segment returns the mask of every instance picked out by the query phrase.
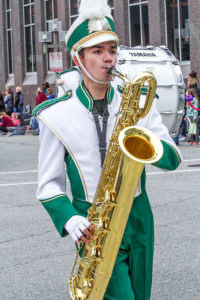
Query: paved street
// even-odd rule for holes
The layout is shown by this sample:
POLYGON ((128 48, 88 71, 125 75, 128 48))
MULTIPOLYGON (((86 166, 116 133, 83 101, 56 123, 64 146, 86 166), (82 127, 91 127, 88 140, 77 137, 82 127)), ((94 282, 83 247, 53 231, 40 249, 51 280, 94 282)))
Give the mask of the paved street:
MULTIPOLYGON (((0 136, 0 150, 1 154, 0 169, 0 190, 1 198, 0 207, 1 211, 0 224, 1 231, 0 242, 0 299, 7 300, 69 300, 68 287, 67 283, 74 258, 75 248, 70 238, 61 239, 54 228, 47 214, 35 197, 37 182, 37 168, 38 136, 0 136)), ((155 219, 155 252, 152 300, 200 300, 200 274, 199 270, 200 264, 200 199, 198 190, 200 179, 200 146, 189 147, 185 142, 180 146, 183 156, 183 162, 179 169, 174 172, 166 172, 151 166, 147 168, 147 176, 148 188, 155 219)))

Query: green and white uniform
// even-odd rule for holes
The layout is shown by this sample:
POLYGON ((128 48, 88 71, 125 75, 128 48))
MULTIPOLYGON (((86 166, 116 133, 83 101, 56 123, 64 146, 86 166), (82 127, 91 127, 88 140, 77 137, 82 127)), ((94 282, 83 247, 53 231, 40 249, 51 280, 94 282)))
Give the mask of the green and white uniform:
MULTIPOLYGON (((98 137, 94 119, 91 112, 93 105, 93 100, 84 86, 77 71, 63 73, 58 79, 60 80, 59 95, 64 93, 63 97, 47 101, 36 107, 34 114, 37 115, 40 128, 39 174, 37 196, 50 215, 60 235, 65 237, 66 233, 64 226, 68 219, 77 214, 86 216, 94 197, 101 171, 101 163, 98 137), (66 193, 66 172, 70 182, 73 199, 71 203, 66 193), (68 90, 69 85, 74 88, 68 90)), ((121 245, 113 273, 104 299, 127 299, 146 300, 150 298, 152 275, 153 247, 153 218, 151 209, 145 189, 145 171, 143 171, 121 245)), ((179 166, 181 153, 169 135, 167 129, 162 123, 160 115, 155 106, 148 128, 160 138, 164 148, 164 155, 155 166, 169 170, 173 170, 179 166)), ((110 84, 107 93, 109 115, 106 140, 108 146, 121 100, 120 92, 110 84)), ((145 127, 148 116, 138 122, 138 125, 145 127)), ((101 126, 103 119, 99 116, 101 126)))

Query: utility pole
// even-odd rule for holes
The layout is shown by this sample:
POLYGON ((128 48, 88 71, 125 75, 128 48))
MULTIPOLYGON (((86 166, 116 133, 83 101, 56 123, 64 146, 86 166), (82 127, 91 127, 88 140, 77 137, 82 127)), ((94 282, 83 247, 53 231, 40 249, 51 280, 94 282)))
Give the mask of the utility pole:
POLYGON ((52 49, 52 53, 51 51, 49 54, 48 60, 49 58, 50 71, 55 72, 61 72, 63 68, 62 57, 62 52, 59 52, 59 48, 64 48, 65 46, 64 42, 65 40, 66 31, 62 31, 62 21, 53 20, 48 22, 48 31, 40 32, 38 32, 38 42, 42 42, 43 44, 43 53, 46 54, 48 53, 47 49, 52 49))

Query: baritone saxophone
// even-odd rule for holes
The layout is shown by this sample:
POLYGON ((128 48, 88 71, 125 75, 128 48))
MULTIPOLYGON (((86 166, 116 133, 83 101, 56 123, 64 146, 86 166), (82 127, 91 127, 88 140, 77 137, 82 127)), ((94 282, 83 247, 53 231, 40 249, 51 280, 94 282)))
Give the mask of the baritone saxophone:
POLYGON ((137 187, 145 164, 151 164, 156 162, 162 157, 163 151, 162 145, 158 137, 147 129, 135 125, 140 118, 144 118, 150 111, 156 91, 156 80, 153 74, 149 72, 144 72, 136 76, 134 80, 130 82, 127 77, 115 70, 115 67, 110 67, 108 72, 124 80, 125 86, 119 111, 121 116, 117 118, 110 141, 99 181, 93 203, 88 212, 88 219, 95 227, 94 237, 84 249, 80 260, 76 259, 69 282, 70 295, 72 300, 102 300, 104 296, 115 262, 125 228, 133 202, 137 187), (146 81, 148 84, 148 89, 145 103, 142 108, 139 106, 141 93, 141 89, 146 81), (75 276, 73 274, 76 263, 78 270, 75 276))

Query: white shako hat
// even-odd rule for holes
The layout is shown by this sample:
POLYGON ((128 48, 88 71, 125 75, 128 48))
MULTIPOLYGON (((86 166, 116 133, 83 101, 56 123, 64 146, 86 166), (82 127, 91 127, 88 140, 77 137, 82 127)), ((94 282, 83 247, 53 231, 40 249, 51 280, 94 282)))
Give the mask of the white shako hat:
POLYGON ((119 40, 118 36, 115 32, 114 23, 111 13, 111 10, 106 0, 82 0, 80 5, 79 16, 72 25, 66 35, 65 40, 66 45, 71 54, 72 58, 82 49, 96 45, 100 43, 110 41, 114 41, 118 44, 119 40))

